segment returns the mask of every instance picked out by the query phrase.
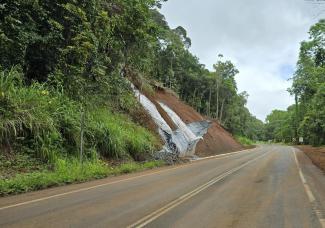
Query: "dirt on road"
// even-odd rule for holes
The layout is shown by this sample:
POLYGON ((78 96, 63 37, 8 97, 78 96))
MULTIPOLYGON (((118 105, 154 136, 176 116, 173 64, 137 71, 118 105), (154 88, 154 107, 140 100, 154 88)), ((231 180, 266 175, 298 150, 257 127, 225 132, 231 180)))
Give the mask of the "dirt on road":
POLYGON ((324 171, 325 171, 325 147, 321 147, 303 146, 297 146, 297 148, 298 148, 304 152, 310 158, 314 164, 324 171))

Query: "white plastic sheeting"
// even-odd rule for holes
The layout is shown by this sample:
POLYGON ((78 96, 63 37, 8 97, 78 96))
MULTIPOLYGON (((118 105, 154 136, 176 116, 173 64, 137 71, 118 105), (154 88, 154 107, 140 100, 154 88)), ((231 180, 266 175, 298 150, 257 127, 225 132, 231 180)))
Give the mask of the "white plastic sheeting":
POLYGON ((210 125, 208 121, 204 121, 193 123, 186 125, 176 113, 166 105, 162 103, 159 104, 169 116, 178 128, 175 132, 170 127, 160 114, 155 104, 151 101, 131 84, 135 94, 141 104, 151 117, 158 127, 159 133, 164 141, 165 141, 165 145, 163 149, 160 153, 163 151, 166 153, 171 153, 181 157, 189 156, 193 156, 195 152, 196 145, 202 137, 207 131, 210 125))
POLYGON ((160 105, 169 116, 178 128, 174 133, 173 131, 173 138, 172 136, 173 141, 176 145, 179 151, 179 156, 181 157, 194 155, 196 145, 201 138, 193 133, 191 130, 173 110, 163 103, 159 102, 160 105))
POLYGON ((199 137, 203 137, 208 131, 208 130, 210 127, 212 123, 213 122, 209 121, 204 120, 206 121, 194 122, 187 125, 187 126, 195 135, 199 137))
MULTIPOLYGON (((144 108, 148 113, 159 128, 160 129, 165 132, 169 134, 172 134, 172 130, 170 127, 162 117, 156 107, 155 104, 150 101, 145 95, 141 94, 139 90, 137 90, 132 84, 132 87, 136 96, 137 97, 144 108)), ((164 137, 166 136, 161 135, 164 137)))
POLYGON ((178 128, 184 135, 188 141, 191 141, 199 139, 187 126, 175 112, 166 105, 164 103, 160 102, 159 103, 160 105, 169 116, 172 120, 174 123, 178 128))

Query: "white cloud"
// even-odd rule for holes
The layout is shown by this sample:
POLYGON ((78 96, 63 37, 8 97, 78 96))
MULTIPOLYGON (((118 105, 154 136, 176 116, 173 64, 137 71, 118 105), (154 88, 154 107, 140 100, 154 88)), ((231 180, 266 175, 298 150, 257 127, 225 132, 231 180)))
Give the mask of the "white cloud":
POLYGON ((238 88, 245 88, 250 94, 248 105, 248 109, 253 110, 253 114, 259 118, 264 120, 266 114, 270 113, 270 110, 276 109, 286 109, 289 105, 293 103, 293 99, 286 90, 290 87, 290 81, 278 77, 268 72, 262 71, 253 67, 247 66, 241 68, 241 73, 237 77, 238 88))
POLYGON ((191 51, 200 58, 201 62, 211 69, 213 64, 217 61, 217 54, 221 53, 228 59, 233 60, 240 72, 237 78, 238 87, 240 91, 246 91, 250 94, 248 105, 251 112, 262 120, 274 109, 284 109, 294 102, 286 91, 290 84, 287 80, 292 75, 288 75, 294 68, 298 57, 300 42, 308 37, 307 33, 311 25, 318 20, 314 17, 320 9, 308 4, 303 0, 249 0, 245 1, 239 0, 226 1, 222 0, 170 0, 163 6, 162 11, 171 27, 182 26, 187 29, 189 35, 192 39, 191 51))

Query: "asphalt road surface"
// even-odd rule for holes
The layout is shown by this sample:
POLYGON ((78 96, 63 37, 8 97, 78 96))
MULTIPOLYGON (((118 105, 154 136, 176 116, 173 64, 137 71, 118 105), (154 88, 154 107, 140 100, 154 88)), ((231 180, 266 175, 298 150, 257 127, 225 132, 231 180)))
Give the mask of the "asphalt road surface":
POLYGON ((250 150, 206 159, 179 166, 169 167, 81 184, 62 187, 10 197, 0 198, 0 227, 250 227, 325 227, 325 175, 311 163, 309 159, 301 152, 291 147, 273 145, 269 145, 250 150))

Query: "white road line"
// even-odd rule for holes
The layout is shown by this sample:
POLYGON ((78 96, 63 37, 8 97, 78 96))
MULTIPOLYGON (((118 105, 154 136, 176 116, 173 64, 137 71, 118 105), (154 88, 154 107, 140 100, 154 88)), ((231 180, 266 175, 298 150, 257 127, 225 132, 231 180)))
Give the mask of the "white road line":
POLYGON ((258 147, 255 148, 242 150, 240 151, 228 153, 215 155, 213 156, 206 157, 195 159, 197 160, 192 160, 192 162, 205 160, 210 159, 222 157, 230 155, 235 155, 239 153, 246 152, 251 152, 256 151, 254 150, 258 147))
POLYGON ((241 165, 222 174, 214 178, 208 182, 193 190, 183 195, 159 209, 153 212, 132 224, 127 227, 131 228, 135 227, 140 228, 145 226, 149 224, 153 221, 184 202, 200 193, 201 192, 206 189, 230 175, 247 166, 251 163, 267 155, 270 152, 268 152, 252 160, 248 161, 241 165))
MULTIPOLYGON (((182 168, 186 167, 192 164, 193 163, 188 163, 190 164, 182 165, 177 167, 171 168, 164 170, 138 176, 128 178, 116 181, 106 183, 84 188, 63 193, 53 195, 36 199, 10 205, 6 206, 0 207, 0 211, 3 210, 12 208, 22 206, 47 200, 77 193, 83 192, 102 187, 132 180, 138 179, 144 177, 162 173, 182 168)), ((228 154, 230 156, 226 156, 227 154, 223 154, 209 159, 218 159, 227 158, 237 154, 244 151, 240 151, 228 154)))
POLYGON ((317 216, 322 227, 323 228, 325 228, 325 220, 321 212, 317 207, 317 204, 316 199, 311 190, 304 176, 298 161, 296 153, 294 148, 291 148, 294 155, 295 161, 298 169, 299 175, 303 184, 304 188, 309 200, 312 205, 312 207, 317 216))

